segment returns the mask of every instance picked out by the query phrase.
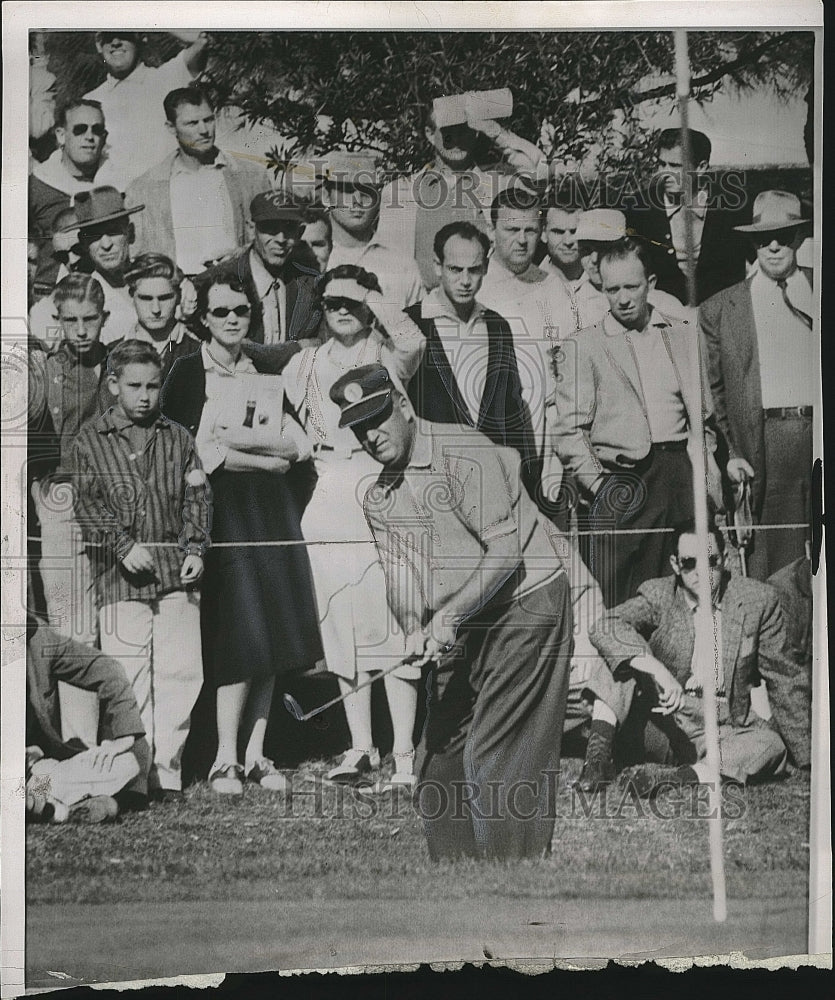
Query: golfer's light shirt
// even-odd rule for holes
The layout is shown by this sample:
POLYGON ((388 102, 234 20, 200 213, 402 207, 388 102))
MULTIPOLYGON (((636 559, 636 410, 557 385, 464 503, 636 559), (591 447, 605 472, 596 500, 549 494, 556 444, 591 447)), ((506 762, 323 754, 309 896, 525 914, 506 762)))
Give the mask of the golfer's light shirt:
POLYGON ((219 150, 213 164, 200 164, 196 170, 185 164, 181 155, 176 156, 172 165, 170 181, 170 202, 177 263, 185 274, 192 275, 204 272, 206 262, 213 261, 234 250, 237 244, 232 202, 224 174, 230 163, 225 155, 219 150))
POLYGON ((484 316, 485 308, 475 301, 469 320, 464 322, 459 319, 452 304, 440 285, 426 296, 421 305, 421 317, 433 321, 456 382, 474 425, 478 422, 487 374, 489 351, 489 334, 484 316))
POLYGON ((257 294, 261 303, 264 338, 264 344, 274 344, 287 340, 287 291, 286 284, 278 277, 274 277, 269 273, 257 252, 253 248, 249 254, 250 269, 257 294))
MULTIPOLYGON (((790 311, 776 282, 767 276, 759 269, 751 279, 750 289, 756 332, 763 408, 787 407, 813 405, 819 350, 819 335, 790 311)), ((796 270, 787 278, 786 291, 792 304, 810 316, 814 315, 814 306, 811 286, 803 272, 796 270)))
POLYGON ((106 148, 109 165, 124 181, 125 187, 161 161, 176 148, 175 138, 167 128, 163 102, 167 94, 173 90, 189 86, 193 78, 186 64, 185 50, 158 68, 152 68, 140 62, 128 76, 121 80, 109 75, 101 85, 83 96, 101 103, 108 134, 106 148))
MULTIPOLYGON (((415 417, 416 433, 412 456, 402 475, 384 469, 377 482, 368 489, 364 502, 365 515, 376 541, 387 579, 389 602, 400 625, 423 620, 439 609, 477 573, 497 567, 496 556, 484 558, 491 541, 511 535, 515 536, 514 553, 501 564, 507 583, 498 599, 502 604, 539 588, 566 570, 548 538, 535 505, 521 485, 519 455, 512 449, 496 446, 482 433, 463 426, 453 435, 448 424, 436 436, 436 425, 415 417)), ((483 593, 484 604, 497 594, 493 590, 483 593)))

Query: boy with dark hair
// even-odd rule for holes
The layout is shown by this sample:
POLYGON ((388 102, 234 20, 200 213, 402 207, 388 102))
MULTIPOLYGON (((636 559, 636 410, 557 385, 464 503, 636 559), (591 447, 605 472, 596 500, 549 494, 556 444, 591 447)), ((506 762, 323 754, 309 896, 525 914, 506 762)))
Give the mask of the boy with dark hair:
POLYGON ((161 377, 163 382, 176 360, 199 350, 200 342, 177 317, 177 308, 181 300, 181 287, 184 277, 182 272, 167 255, 156 253, 147 253, 135 258, 125 276, 129 292, 136 312, 137 322, 127 333, 124 340, 135 340, 150 344, 158 353, 162 363, 161 377))
POLYGON ((189 727, 190 715, 202 683, 198 583, 203 571, 203 554, 208 544, 211 521, 211 490, 188 431, 160 415, 161 360, 153 346, 133 339, 115 347, 108 360, 108 386, 116 402, 102 417, 84 427, 73 445, 73 460, 78 488, 75 507, 86 539, 97 546, 95 570, 101 593, 101 649, 121 662, 133 687, 153 756, 149 782, 151 797, 170 802, 181 798, 181 757, 189 727))

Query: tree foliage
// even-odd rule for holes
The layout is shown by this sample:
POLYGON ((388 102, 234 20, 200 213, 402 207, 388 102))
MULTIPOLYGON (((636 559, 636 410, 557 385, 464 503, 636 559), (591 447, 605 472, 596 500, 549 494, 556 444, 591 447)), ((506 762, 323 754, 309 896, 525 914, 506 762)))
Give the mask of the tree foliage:
MULTIPOLYGON (((433 97, 473 89, 511 88, 514 98, 513 129, 560 158, 582 159, 593 145, 600 147, 600 168, 629 168, 644 160, 648 138, 636 125, 635 106, 648 97, 674 99, 675 84, 663 79, 673 68, 673 34, 660 31, 514 32, 243 32, 212 33, 212 57, 203 80, 219 104, 239 106, 250 122, 267 122, 287 138, 284 155, 315 154, 337 146, 377 148, 390 169, 411 170, 425 162, 424 107, 433 97), (663 80, 647 91, 648 77, 663 80)), ((810 32, 699 31, 688 34, 695 98, 708 101, 718 88, 750 88, 767 83, 784 96, 804 91, 812 82, 814 34, 810 32)), ((69 97, 76 96, 99 83, 104 74, 89 32, 54 33, 49 40, 50 64, 69 97)), ((145 59, 154 64, 172 56, 178 47, 167 35, 149 34, 145 59)))

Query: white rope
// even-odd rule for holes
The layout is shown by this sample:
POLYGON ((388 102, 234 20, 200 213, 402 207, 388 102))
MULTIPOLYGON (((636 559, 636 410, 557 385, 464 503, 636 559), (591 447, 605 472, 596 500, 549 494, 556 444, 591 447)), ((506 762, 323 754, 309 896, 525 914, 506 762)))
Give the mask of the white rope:
MULTIPOLYGON (((212 542, 209 547, 213 549, 229 548, 319 546, 324 545, 375 545, 374 541, 366 538, 355 540, 274 540, 223 542, 212 542)), ((595 531, 587 530, 564 533, 569 537, 586 537, 628 535, 671 534, 676 528, 666 527, 662 528, 611 529, 602 528, 595 531)), ((795 530, 809 529, 810 525, 802 522, 778 525, 749 525, 745 530, 752 531, 795 530)), ((182 548, 179 542, 140 542, 145 548, 182 548)), ((719 530, 726 534, 737 530, 732 526, 717 526, 719 530)), ((86 543, 88 547, 104 547, 109 543, 93 541, 86 543)), ((40 536, 27 536, 27 542, 41 542, 40 536)))

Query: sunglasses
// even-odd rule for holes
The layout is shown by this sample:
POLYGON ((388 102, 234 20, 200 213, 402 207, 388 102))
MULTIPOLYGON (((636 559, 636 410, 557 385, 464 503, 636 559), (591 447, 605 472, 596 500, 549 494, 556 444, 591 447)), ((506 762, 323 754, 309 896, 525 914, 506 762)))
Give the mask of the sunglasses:
MULTIPOLYGON (((691 572, 696 569, 697 561, 696 557, 685 557, 683 558, 677 558, 678 565, 683 572, 691 572)), ((721 564, 722 558, 721 554, 714 553, 709 556, 708 562, 711 569, 715 569, 721 564)))
POLYGON ((303 229, 302 223, 292 220, 267 220, 265 221, 258 221, 255 225, 258 232, 268 236, 275 236, 283 233, 287 238, 296 239, 300 236, 303 229))
POLYGON ((788 228, 775 231, 766 231, 753 234, 753 242, 757 248, 762 248, 767 246, 776 241, 780 246, 785 247, 790 246, 793 242, 795 238, 797 230, 788 228))
POLYGON ((233 308, 227 307, 215 307, 208 310, 208 315, 213 317, 222 319, 228 317, 231 312, 237 317, 242 318, 250 315, 251 309, 250 305, 241 305, 233 308))
POLYGON ((322 298, 322 303, 325 310, 330 311, 338 311, 344 308, 351 313, 356 310, 365 303, 363 303, 349 298, 336 296, 327 296, 322 298))
POLYGON ((85 134, 90 130, 94 136, 100 137, 106 135, 106 130, 104 124, 100 123, 95 123, 91 124, 85 123, 77 123, 71 128, 72 135, 77 137, 85 134))

